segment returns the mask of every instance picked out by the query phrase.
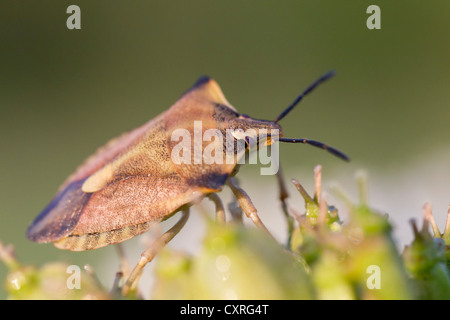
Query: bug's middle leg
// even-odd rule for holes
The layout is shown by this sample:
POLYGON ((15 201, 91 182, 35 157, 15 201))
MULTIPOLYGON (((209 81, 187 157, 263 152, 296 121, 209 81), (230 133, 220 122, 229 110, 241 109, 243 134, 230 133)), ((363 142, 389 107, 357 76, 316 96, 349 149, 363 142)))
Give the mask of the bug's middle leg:
POLYGON ((182 210, 182 215, 178 222, 171 228, 161 236, 148 248, 141 254, 141 257, 128 278, 122 289, 122 295, 126 296, 134 286, 136 281, 140 276, 145 265, 153 260, 154 257, 160 252, 163 247, 175 237, 185 224, 189 216, 189 208, 187 208, 182 210))
POLYGON ((217 222, 222 223, 220 224, 225 224, 226 222, 225 210, 222 202, 218 195, 214 193, 212 193, 207 195, 207 197, 215 204, 216 208, 216 218, 217 222))
POLYGON ((244 212, 253 222, 256 226, 266 231, 270 235, 272 236, 269 231, 258 216, 256 207, 253 204, 250 198, 244 190, 239 187, 233 178, 229 178, 227 183, 238 201, 240 206, 244 212))

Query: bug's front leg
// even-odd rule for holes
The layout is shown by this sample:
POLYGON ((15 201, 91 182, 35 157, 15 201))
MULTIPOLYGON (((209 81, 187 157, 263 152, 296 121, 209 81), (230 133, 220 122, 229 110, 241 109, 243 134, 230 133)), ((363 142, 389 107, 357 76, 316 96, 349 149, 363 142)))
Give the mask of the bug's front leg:
POLYGON ((178 222, 171 228, 161 236, 148 248, 141 254, 141 257, 128 278, 122 289, 122 295, 127 296, 132 288, 137 285, 137 280, 140 276, 145 265, 153 260, 154 257, 160 252, 163 247, 175 237, 185 224, 189 216, 189 208, 187 208, 182 210, 182 215, 178 222))
POLYGON ((225 224, 226 222, 225 210, 222 202, 218 195, 214 193, 212 193, 207 195, 207 197, 212 201, 213 201, 216 207, 216 218, 217 222, 222 223, 220 224, 225 224))
POLYGON ((253 222, 256 226, 264 230, 271 236, 272 236, 269 231, 258 216, 256 207, 253 204, 250 198, 245 191, 238 186, 235 180, 232 177, 227 180, 227 183, 230 188, 237 199, 241 208, 244 212, 253 222))

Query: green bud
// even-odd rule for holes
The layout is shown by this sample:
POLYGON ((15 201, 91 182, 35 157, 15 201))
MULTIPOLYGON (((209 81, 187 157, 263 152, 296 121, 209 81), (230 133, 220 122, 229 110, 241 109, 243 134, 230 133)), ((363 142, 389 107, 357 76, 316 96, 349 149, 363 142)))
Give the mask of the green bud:
POLYGON ((425 220, 423 229, 419 231, 414 221, 411 222, 414 233, 414 239, 410 245, 406 247, 403 253, 403 258, 405 262, 406 269, 410 275, 414 280, 419 292, 419 298, 424 299, 450 299, 450 277, 446 265, 447 260, 445 252, 446 247, 444 239, 440 238, 433 238, 428 231, 428 220, 425 220))
POLYGON ((6 288, 9 295, 8 299, 29 300, 53 300, 62 299, 69 300, 92 299, 109 299, 110 297, 99 285, 93 277, 84 270, 80 269, 80 274, 72 274, 69 264, 56 262, 54 263, 48 263, 38 269, 31 266, 23 266, 8 274, 6 281, 6 288), (74 281, 80 281, 75 286, 70 277, 77 277, 74 281))
POLYGON ((226 225, 209 223, 202 251, 197 257, 191 259, 170 251, 159 258, 156 273, 157 278, 154 290, 154 298, 199 299, 311 299, 313 296, 310 282, 305 270, 302 260, 285 250, 271 238, 259 230, 233 224, 226 225))
POLYGON ((192 274, 192 258, 185 253, 167 248, 158 255, 155 267, 155 282, 152 291, 152 299, 193 299, 195 295, 196 281, 192 274))

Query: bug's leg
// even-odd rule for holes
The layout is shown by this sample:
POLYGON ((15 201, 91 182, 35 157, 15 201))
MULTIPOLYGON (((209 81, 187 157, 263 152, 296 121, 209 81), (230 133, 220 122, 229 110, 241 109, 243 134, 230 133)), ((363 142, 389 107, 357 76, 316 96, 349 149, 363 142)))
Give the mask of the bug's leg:
POLYGON ((141 257, 128 278, 122 289, 122 295, 124 296, 128 295, 131 289, 136 285, 137 280, 140 276, 145 265, 153 260, 153 259, 168 242, 174 238, 176 234, 180 231, 185 224, 189 216, 189 209, 184 209, 182 212, 182 216, 176 224, 161 236, 147 249, 141 254, 141 257))
POLYGON ((121 289, 120 284, 122 280, 124 277, 124 275, 122 271, 118 271, 120 272, 116 272, 114 280, 112 287, 110 291, 110 295, 114 297, 120 297, 121 293, 121 289))
MULTIPOLYGON (((228 205, 228 209, 231 215, 233 222, 238 224, 242 224, 243 222, 243 211, 239 204, 238 200, 234 197, 231 202, 228 205)), ((233 176, 234 181, 233 181, 235 185, 239 186, 239 180, 235 177, 233 176)))
MULTIPOLYGON (((288 232, 289 238, 292 233, 294 229, 295 221, 294 219, 289 213, 287 201, 286 201, 289 196, 282 172, 280 167, 276 174, 279 190, 279 198, 281 202, 281 205, 284 216, 285 216, 288 228, 288 232)), ((287 240, 290 241, 290 239, 287 240)))
POLYGON ((256 226, 266 231, 270 235, 270 233, 266 227, 260 219, 257 213, 257 210, 253 204, 251 200, 245 191, 238 186, 233 178, 229 178, 227 182, 233 193, 237 199, 241 208, 244 212, 253 222, 256 226))
POLYGON ((233 201, 228 204, 228 209, 232 217, 233 222, 238 224, 242 224, 243 222, 243 212, 241 207, 240 207, 238 202, 237 199, 233 199, 233 201))
POLYGON ((130 264, 126 256, 124 248, 122 243, 117 243, 115 246, 117 250, 118 258, 119 256, 120 266, 120 272, 122 273, 122 277, 125 279, 129 276, 131 268, 130 269, 130 264))
POLYGON ((212 193, 207 195, 210 200, 213 201, 216 207, 216 219, 218 223, 224 224, 226 223, 226 219, 224 207, 222 202, 218 195, 214 193, 212 193))

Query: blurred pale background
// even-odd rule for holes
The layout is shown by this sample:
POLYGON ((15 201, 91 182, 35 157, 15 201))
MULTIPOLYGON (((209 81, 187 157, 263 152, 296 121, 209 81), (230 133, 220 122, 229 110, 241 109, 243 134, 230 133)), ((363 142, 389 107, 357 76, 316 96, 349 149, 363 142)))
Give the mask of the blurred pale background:
MULTIPOLYGON (((423 203, 432 202, 438 224, 443 228, 450 197, 450 2, 376 1, 381 9, 381 30, 368 30, 366 25, 368 1, 153 1, 22 1, 2 0, 0 8, 0 241, 14 244, 20 261, 38 265, 47 261, 62 260, 79 264, 93 264, 108 288, 118 264, 114 249, 109 247, 90 252, 72 253, 29 242, 24 236, 27 226, 51 199, 59 185, 81 162, 108 139, 142 124, 169 107, 200 75, 207 74, 216 79, 230 102, 240 111, 258 118, 272 119, 294 99, 296 95, 320 75, 331 69, 337 70, 337 76, 310 95, 282 123, 286 137, 305 137, 323 141, 344 151, 351 156, 352 162, 346 163, 320 150, 304 145, 282 145, 281 158, 287 180, 296 177, 311 191, 313 183, 313 167, 322 163, 325 190, 335 181, 357 201, 357 189, 353 174, 363 168, 369 175, 369 204, 392 217, 400 244, 411 239, 410 218, 421 219, 423 203), (72 3, 81 7, 81 30, 68 30, 66 9, 72 3)), ((261 175, 257 166, 242 169, 241 180, 270 229, 283 241, 284 221, 278 210, 275 178, 261 175)), ((192 231, 203 223, 198 214, 194 216, 172 245, 190 251, 201 239, 201 233, 192 231)), ((135 261, 143 247, 142 241, 133 240, 127 243, 130 258, 135 261)), ((291 203, 301 211, 303 203, 290 185, 291 203)), ((0 281, 4 280, 6 268, 0 264, 0 281)), ((0 299, 6 296, 1 288, 0 299)))

